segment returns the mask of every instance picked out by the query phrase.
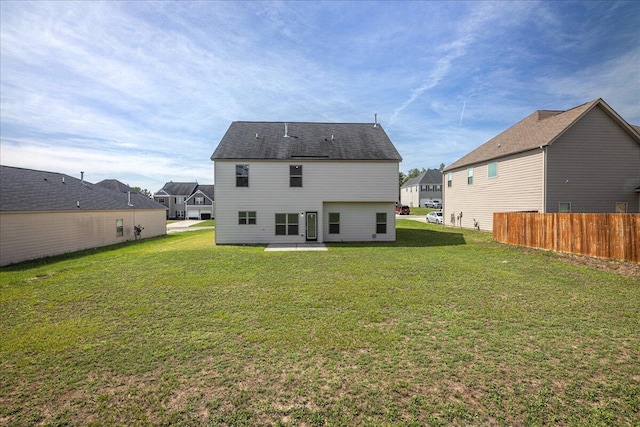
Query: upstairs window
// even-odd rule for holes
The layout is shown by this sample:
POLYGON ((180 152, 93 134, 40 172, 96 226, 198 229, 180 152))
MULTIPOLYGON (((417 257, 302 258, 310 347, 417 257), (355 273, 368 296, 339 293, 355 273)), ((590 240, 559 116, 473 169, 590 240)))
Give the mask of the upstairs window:
POLYGON ((468 176, 467 181, 468 185, 472 185, 473 183, 473 167, 471 167, 467 169, 467 172, 468 176))
POLYGON ((450 172, 448 173, 447 174, 447 185, 448 187, 452 187, 452 173, 450 172))
POLYGON ((249 185, 249 165, 236 165, 236 187, 248 187, 249 185))
POLYGON ((290 187, 302 187, 302 165, 290 165, 290 187))
POLYGON ((196 197, 195 198, 195 204, 198 205, 203 205, 204 203, 204 197, 198 196, 196 197))
POLYGON ((488 178, 493 178, 497 177, 497 162, 493 162, 488 164, 488 178))
POLYGON ((184 201, 182 196, 177 196, 179 197, 175 197, 175 204, 183 204, 184 201))
POLYGON ((239 224, 242 225, 255 225, 256 223, 256 212, 254 211, 240 211, 239 214, 239 224))
POLYGON ((571 202, 560 202, 559 205, 558 212, 561 213, 570 213, 571 211, 571 202))

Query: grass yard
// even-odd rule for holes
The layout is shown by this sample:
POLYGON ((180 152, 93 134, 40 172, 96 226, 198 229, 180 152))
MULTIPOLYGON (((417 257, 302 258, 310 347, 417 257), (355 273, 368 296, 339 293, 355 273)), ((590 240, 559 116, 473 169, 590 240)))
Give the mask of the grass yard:
POLYGON ((640 282, 638 275, 624 275, 570 262, 568 257, 493 243, 486 233, 450 229, 400 219, 396 244, 330 244, 328 252, 265 252, 259 246, 214 246, 213 230, 200 230, 0 269, 0 425, 234 425, 335 425, 434 425, 637 425, 640 418, 640 282))
POLYGON ((215 226, 215 219, 211 220, 204 220, 195 224, 194 224, 189 227, 206 227, 215 226))

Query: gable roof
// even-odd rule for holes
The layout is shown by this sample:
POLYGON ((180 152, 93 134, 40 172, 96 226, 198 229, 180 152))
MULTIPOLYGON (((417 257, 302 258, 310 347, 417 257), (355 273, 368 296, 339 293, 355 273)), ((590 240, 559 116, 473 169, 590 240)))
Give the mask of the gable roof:
POLYGON ((0 211, 46 211, 69 210, 81 211, 94 210, 159 209, 166 210, 166 207, 137 192, 132 192, 129 206, 129 195, 125 192, 115 191, 104 186, 94 184, 60 173, 42 171, 6 166, 0 166, 0 211))
POLYGON ((428 169, 421 173, 416 177, 412 178, 408 180, 403 184, 401 188, 425 184, 442 184, 442 172, 436 169, 428 169))
POLYGON ((547 110, 538 110, 445 168, 444 172, 477 163, 483 162, 518 153, 550 145, 586 114, 594 108, 599 107, 640 144, 640 136, 637 130, 625 121, 600 98, 593 101, 586 103, 565 111, 547 110))
POLYGON ((212 155, 210 160, 233 159, 263 159, 276 160, 309 159, 332 160, 383 160, 402 161, 401 157, 384 130, 379 124, 369 123, 331 123, 297 122, 288 123, 280 122, 254 122, 236 121, 231 124, 212 155))
POLYGON ((185 202, 195 197, 199 194, 206 197, 212 201, 213 203, 214 199, 214 185, 201 185, 199 184, 193 194, 185 198, 185 202))
POLYGON ((115 179, 105 179, 95 184, 103 187, 108 188, 114 191, 126 193, 129 192, 137 192, 127 185, 115 179))
POLYGON ((159 195, 161 192, 165 194, 170 196, 174 195, 181 196, 190 196, 195 190, 198 185, 198 182, 175 182, 171 181, 166 183, 161 190, 153 195, 159 195))

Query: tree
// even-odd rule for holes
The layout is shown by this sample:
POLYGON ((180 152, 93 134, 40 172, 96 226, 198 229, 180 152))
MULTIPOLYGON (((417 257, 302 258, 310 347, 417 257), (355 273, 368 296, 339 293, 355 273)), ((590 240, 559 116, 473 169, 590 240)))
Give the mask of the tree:
POLYGON ((399 182, 400 186, 406 181, 407 177, 404 173, 400 171, 399 174, 399 182))
POLYGON ((146 197, 152 198, 153 196, 153 194, 147 189, 141 189, 141 187, 137 186, 133 186, 132 189, 143 195, 148 196, 146 197))
POLYGON ((442 162, 440 165, 439 171, 443 172, 442 171, 444 170, 445 166, 444 162, 443 164, 442 162))

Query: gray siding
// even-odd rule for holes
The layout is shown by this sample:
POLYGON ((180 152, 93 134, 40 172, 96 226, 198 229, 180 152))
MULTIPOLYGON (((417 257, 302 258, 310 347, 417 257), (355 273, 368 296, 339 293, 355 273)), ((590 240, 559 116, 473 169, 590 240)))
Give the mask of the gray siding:
POLYGON ((570 202, 572 213, 598 213, 615 212, 615 202, 627 202, 628 213, 637 213, 639 208, 635 189, 640 183, 640 146, 599 107, 593 109, 548 147, 547 170, 547 193, 546 212, 558 212, 559 202, 570 202))

